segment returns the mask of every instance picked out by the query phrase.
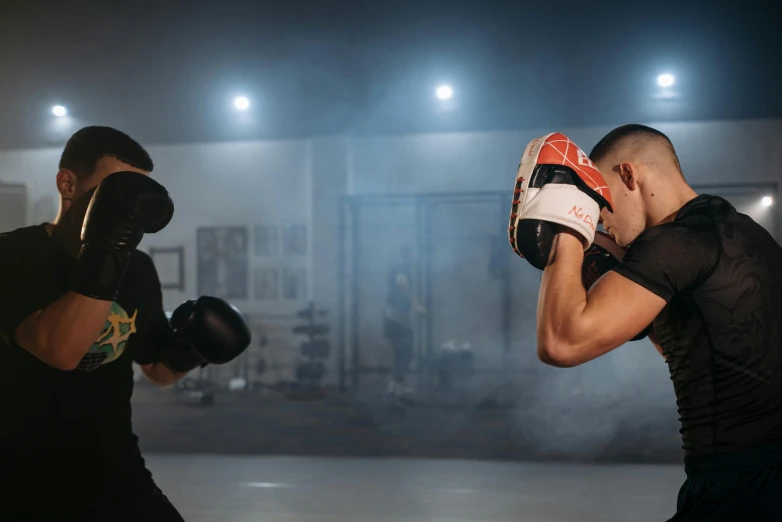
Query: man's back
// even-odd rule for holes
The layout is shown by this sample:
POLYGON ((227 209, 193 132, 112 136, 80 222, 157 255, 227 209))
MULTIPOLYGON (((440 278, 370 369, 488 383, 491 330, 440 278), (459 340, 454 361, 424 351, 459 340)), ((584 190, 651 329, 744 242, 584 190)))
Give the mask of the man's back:
POLYGON ((669 292, 668 304, 653 323, 667 361, 677 397, 684 448, 687 455, 696 456, 735 452, 782 441, 782 247, 759 225, 749 217, 739 213, 723 198, 700 196, 683 207, 673 222, 657 226, 643 233, 631 247, 629 265, 639 264, 641 251, 645 259, 632 271, 644 272, 649 284, 658 286, 658 293, 669 292), (666 274, 654 268, 663 265, 668 267, 666 274))

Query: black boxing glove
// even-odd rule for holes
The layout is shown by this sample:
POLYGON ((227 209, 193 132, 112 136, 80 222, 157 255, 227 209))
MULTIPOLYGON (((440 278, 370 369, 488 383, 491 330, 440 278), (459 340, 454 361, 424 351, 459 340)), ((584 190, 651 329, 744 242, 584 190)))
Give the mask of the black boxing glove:
POLYGON ((224 364, 231 361, 244 352, 251 342, 251 332, 240 312, 228 303, 216 297, 200 297, 199 299, 185 302, 173 312, 170 322, 170 328, 173 334, 169 342, 161 343, 155 359, 174 371, 183 373, 208 364, 224 364))
POLYGON ((169 223, 173 215, 174 205, 166 189, 147 175, 135 172, 122 172, 110 174, 97 186, 91 199, 83 222, 81 234, 82 245, 71 282, 71 291, 100 300, 115 300, 133 250, 139 245, 144 233, 157 233, 169 223))
MULTIPOLYGON (((624 255, 624 250, 607 234, 597 230, 593 244, 585 251, 581 274, 583 287, 588 291, 603 275, 611 270, 620 263, 624 255)), ((645 329, 630 341, 637 341, 645 338, 652 327, 651 324, 645 329)))

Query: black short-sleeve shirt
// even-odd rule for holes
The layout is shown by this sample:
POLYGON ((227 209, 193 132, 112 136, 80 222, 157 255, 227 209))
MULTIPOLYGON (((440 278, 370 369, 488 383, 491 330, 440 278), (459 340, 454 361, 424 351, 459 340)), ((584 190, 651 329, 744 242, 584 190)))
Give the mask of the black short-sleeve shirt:
POLYGON ((676 394, 685 453, 689 455, 706 455, 739 451, 770 443, 782 443, 782 249, 766 230, 749 217, 740 213, 724 199, 703 194, 687 203, 673 221, 656 226, 638 236, 615 271, 641 285, 663 298, 667 304, 654 322, 654 328, 665 355, 676 394))
POLYGON ((145 473, 131 425, 131 396, 133 388, 132 361, 135 353, 143 346, 145 334, 150 325, 164 316, 160 284, 151 259, 141 251, 135 251, 116 300, 112 305, 103 331, 74 371, 61 371, 42 362, 14 341, 14 331, 25 318, 56 300, 68 291, 68 283, 75 261, 58 249, 43 226, 33 226, 0 235, 0 406, 0 457, 5 475, 22 483, 21 476, 34 472, 41 488, 48 484, 59 490, 67 489, 77 471, 97 478, 89 487, 100 491, 102 481, 136 479, 145 473))

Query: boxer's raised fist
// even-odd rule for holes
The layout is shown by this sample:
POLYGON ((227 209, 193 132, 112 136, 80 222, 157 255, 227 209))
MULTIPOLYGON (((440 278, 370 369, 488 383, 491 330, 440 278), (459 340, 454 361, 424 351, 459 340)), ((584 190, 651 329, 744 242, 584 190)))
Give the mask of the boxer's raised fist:
POLYGON ((585 250, 592 244, 602 207, 611 210, 611 197, 605 180, 583 151, 565 136, 559 133, 554 133, 532 140, 526 147, 516 175, 509 227, 509 239, 514 252, 525 258, 536 268, 543 269, 547 264, 558 225, 566 227, 581 236, 585 250))
POLYGON ((169 223, 173 215, 173 203, 166 189, 147 175, 135 172, 117 172, 106 177, 95 189, 86 212, 81 231, 82 245, 75 271, 72 278, 71 290, 95 299, 114 300, 131 257, 131 252, 139 245, 144 233, 156 233, 169 223))

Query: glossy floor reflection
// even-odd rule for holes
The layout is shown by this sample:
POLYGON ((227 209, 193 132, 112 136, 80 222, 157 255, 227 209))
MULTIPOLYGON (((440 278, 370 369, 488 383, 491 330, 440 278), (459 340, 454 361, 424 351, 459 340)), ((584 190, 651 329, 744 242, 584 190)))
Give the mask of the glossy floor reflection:
POLYGON ((385 459, 338 459, 263 457, 157 456, 146 459, 159 485, 189 522, 598 522, 663 522, 674 513, 677 492, 684 478, 683 466, 559 464, 385 459))

